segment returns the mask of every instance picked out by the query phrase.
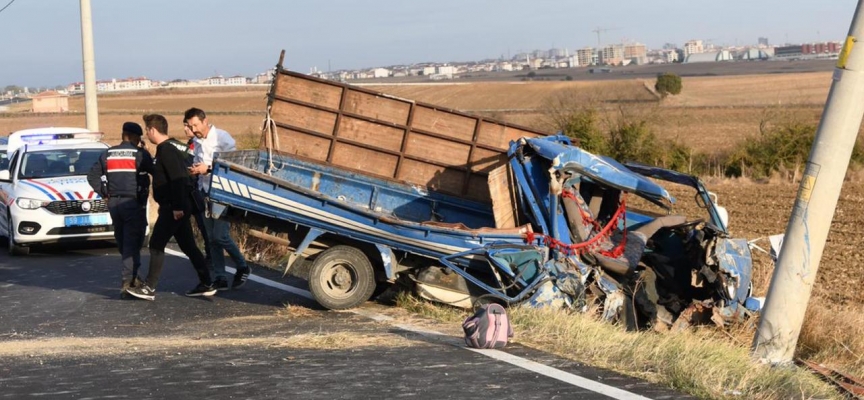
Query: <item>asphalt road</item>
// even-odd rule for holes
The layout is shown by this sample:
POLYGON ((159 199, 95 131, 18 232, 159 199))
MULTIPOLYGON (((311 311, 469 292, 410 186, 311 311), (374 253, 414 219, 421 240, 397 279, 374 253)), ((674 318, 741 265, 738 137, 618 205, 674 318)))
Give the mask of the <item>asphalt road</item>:
POLYGON ((451 399, 487 398, 502 399, 600 399, 689 398, 652 385, 514 344, 501 351, 475 351, 465 348, 452 328, 445 333, 397 308, 370 303, 352 312, 326 312, 304 295, 303 280, 281 278, 278 273, 255 269, 256 280, 235 291, 221 292, 214 298, 186 298, 181 293, 194 286, 196 278, 187 260, 168 256, 155 301, 119 299, 119 258, 108 244, 39 249, 27 257, 11 258, 3 251, 0 260, 0 399, 100 399, 104 398, 159 399, 204 398, 211 399, 274 398, 321 399, 380 399, 384 398, 451 399), (289 294, 272 281, 300 288, 289 294))

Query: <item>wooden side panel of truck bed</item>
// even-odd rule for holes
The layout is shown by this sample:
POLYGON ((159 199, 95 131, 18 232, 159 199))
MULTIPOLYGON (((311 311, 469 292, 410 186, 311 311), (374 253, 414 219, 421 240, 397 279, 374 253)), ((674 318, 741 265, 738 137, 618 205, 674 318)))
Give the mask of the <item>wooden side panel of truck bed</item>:
MULTIPOLYGON (((510 141, 522 137, 539 137, 548 133, 517 126, 436 106, 399 98, 346 84, 319 79, 279 68, 270 92, 271 116, 277 127, 279 152, 367 174, 426 187, 430 189, 486 203, 490 201, 487 179, 489 172, 506 162, 506 152, 510 141)), ((266 147, 266 138, 262 142, 262 148, 266 147)))

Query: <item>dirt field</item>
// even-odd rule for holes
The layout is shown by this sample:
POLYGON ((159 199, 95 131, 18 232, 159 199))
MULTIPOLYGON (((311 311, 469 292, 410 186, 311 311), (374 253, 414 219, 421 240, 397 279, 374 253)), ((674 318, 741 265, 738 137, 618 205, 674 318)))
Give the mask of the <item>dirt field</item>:
MULTIPOLYGON (((366 87, 393 95, 462 110, 478 112, 523 125, 543 128, 548 126, 543 110, 554 97, 574 92, 604 101, 613 113, 617 107, 640 107, 653 114, 653 129, 661 136, 674 138, 701 151, 727 149, 757 133, 760 122, 778 114, 792 115, 806 122, 817 122, 831 82, 831 72, 684 78, 684 92, 659 104, 650 101, 652 96, 647 88, 654 82, 637 79, 620 81, 445 84, 431 85, 383 85, 366 87)), ((111 143, 119 139, 118 129, 125 120, 140 121, 143 113, 154 112, 165 113, 169 120, 171 134, 180 138, 181 113, 187 108, 195 106, 208 111, 214 124, 235 134, 242 145, 251 146, 257 141, 257 132, 264 116, 266 88, 257 87, 244 90, 223 90, 210 92, 183 90, 100 97, 100 126, 111 143)), ((814 293, 819 298, 837 304, 864 304, 864 293, 858 289, 864 277, 864 185, 855 180, 845 185, 836 214, 814 293)), ((789 183, 758 184, 747 181, 722 180, 710 185, 730 212, 731 228, 736 236, 754 239, 784 231, 797 187, 789 183)), ((75 98, 69 103, 73 113, 62 115, 29 115, 25 113, 0 114, 0 131, 7 132, 39 126, 84 126, 83 98, 75 98)), ((769 274, 767 257, 760 257, 756 286, 757 295, 764 292, 769 274)))

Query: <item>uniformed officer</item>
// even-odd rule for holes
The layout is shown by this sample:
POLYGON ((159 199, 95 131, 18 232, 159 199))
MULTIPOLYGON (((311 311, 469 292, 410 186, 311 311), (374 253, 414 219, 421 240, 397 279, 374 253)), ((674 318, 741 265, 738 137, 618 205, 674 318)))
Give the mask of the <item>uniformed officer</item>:
POLYGON ((141 137, 143 132, 139 124, 132 122, 125 122, 122 127, 122 143, 109 148, 92 167, 87 176, 89 185, 107 201, 114 228, 114 235, 122 260, 122 284, 121 293, 138 282, 138 272, 141 262, 140 252, 145 236, 147 224, 146 209, 148 201, 150 182, 149 174, 153 164, 151 155, 144 147, 141 137))

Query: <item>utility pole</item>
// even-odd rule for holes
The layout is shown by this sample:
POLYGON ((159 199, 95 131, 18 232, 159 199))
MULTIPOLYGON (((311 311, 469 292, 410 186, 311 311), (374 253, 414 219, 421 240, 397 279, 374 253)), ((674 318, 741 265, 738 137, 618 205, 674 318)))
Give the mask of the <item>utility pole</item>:
POLYGON ((856 45, 859 38, 864 38, 864 0, 859 0, 855 12, 848 35, 834 71, 832 85, 786 230, 784 240, 771 282, 752 348, 753 356, 760 361, 773 364, 787 364, 792 361, 815 279, 851 155, 864 113, 864 44, 856 45))
POLYGON ((98 111, 97 102, 95 64, 90 0, 80 0, 83 67, 84 77, 86 128, 94 133, 99 131, 98 111))

